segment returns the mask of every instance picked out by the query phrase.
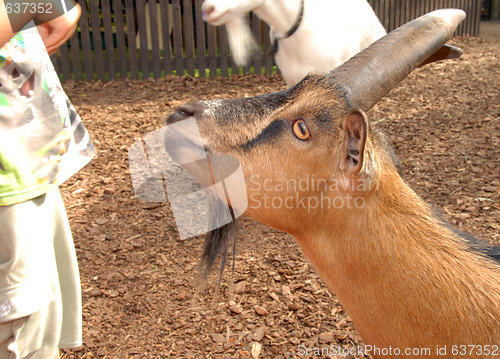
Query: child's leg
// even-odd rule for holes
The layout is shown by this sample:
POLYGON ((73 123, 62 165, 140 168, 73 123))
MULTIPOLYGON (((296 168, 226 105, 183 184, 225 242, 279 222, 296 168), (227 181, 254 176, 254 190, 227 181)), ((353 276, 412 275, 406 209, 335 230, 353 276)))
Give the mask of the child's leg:
POLYGON ((0 359, 20 359, 24 358, 35 359, 57 358, 59 354, 58 344, 61 325, 60 311, 60 306, 54 299, 37 312, 25 317, 0 324, 0 359))
POLYGON ((81 345, 81 310, 80 287, 75 252, 64 207, 58 189, 32 200, 11 206, 0 207, 0 359, 23 358, 27 356, 31 359, 39 358, 44 359, 57 357, 59 345, 70 347, 81 345), (65 334, 60 335, 64 322, 65 334), (63 292, 65 304, 61 298, 61 289, 63 292), (63 321, 63 308, 65 308, 65 317, 63 321))

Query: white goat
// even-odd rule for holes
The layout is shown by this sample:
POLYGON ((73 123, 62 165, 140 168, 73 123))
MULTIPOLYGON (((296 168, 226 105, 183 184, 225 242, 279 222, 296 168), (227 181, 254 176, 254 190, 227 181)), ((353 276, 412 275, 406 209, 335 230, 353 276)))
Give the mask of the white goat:
POLYGON ((326 1, 314 0, 204 0, 202 7, 205 21, 216 26, 226 24, 230 46, 235 62, 239 65, 247 64, 250 55, 250 51, 255 45, 247 20, 247 15, 251 10, 271 27, 270 35, 276 49, 279 40, 279 46, 275 55, 275 60, 287 85, 292 87, 310 72, 328 72, 342 63, 387 33, 366 0, 330 0, 326 1))

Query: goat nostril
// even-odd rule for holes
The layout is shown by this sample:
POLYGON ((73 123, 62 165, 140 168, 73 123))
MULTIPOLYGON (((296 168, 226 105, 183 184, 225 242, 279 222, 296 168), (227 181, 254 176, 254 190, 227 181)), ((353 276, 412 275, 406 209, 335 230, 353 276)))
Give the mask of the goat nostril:
POLYGON ((194 116, 194 111, 190 110, 185 107, 179 107, 175 112, 179 115, 186 118, 194 116))
POLYGON ((194 117, 196 112, 197 112, 196 107, 197 106, 191 106, 187 104, 176 109, 175 112, 170 115, 167 119, 167 124, 170 124, 185 120, 191 117, 194 117))

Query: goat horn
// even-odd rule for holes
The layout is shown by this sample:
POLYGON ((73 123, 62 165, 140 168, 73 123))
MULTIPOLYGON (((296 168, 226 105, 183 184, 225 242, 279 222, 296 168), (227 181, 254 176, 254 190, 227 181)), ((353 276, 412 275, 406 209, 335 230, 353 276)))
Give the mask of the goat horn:
POLYGON ((422 64, 447 58, 457 57, 460 52, 455 48, 450 56, 450 51, 439 51, 452 36, 456 28, 465 17, 465 13, 461 10, 455 9, 444 9, 434 11, 418 18, 402 26, 383 37, 336 69, 330 72, 327 76, 329 82, 344 93, 348 106, 352 109, 368 110, 409 74, 413 70, 422 64))

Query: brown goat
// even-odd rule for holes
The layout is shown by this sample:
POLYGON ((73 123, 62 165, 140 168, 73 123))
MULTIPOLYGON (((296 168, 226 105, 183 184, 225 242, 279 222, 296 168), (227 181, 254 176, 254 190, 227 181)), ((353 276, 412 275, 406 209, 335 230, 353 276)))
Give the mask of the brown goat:
POLYGON ((370 125, 364 113, 417 66, 423 63, 447 41, 465 15, 459 10, 442 10, 427 15, 399 28, 327 75, 310 75, 292 89, 252 98, 218 101, 202 101, 185 104, 169 117, 168 124, 195 117, 208 157, 220 154, 234 156, 241 162, 247 185, 248 202, 247 215, 265 224, 293 235, 306 256, 345 307, 364 342, 370 346, 373 358, 423 357, 411 352, 412 349, 429 349, 424 358, 499 358, 500 351, 500 265, 480 252, 437 217, 430 208, 403 180, 398 172, 395 158, 382 133, 370 125))

